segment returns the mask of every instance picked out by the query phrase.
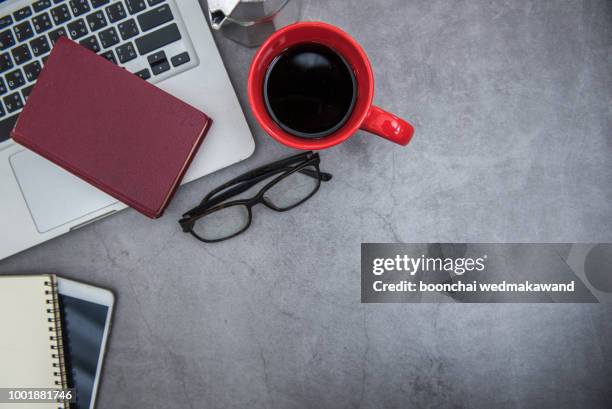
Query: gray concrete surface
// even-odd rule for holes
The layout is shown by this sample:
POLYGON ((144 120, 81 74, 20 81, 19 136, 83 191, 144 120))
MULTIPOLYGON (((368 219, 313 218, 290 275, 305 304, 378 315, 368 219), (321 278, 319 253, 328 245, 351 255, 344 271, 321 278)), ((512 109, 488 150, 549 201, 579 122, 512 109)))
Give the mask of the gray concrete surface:
POLYGON ((55 272, 112 289, 117 297, 117 309, 97 408, 491 408, 609 408, 612 404, 612 307, 598 305, 360 305, 359 252, 361 242, 460 241, 541 242, 612 241, 612 3, 608 1, 450 1, 444 0, 344 1, 304 0, 303 17, 333 23, 352 33, 370 55, 377 77, 375 102, 415 122, 417 136, 406 149, 361 132, 345 144, 322 153, 322 168, 336 175, 309 203, 284 215, 258 208, 249 233, 219 245, 203 245, 181 232, 175 220, 209 190, 236 174, 291 153, 264 135, 249 112, 245 90, 247 68, 254 51, 216 37, 256 137, 257 153, 248 161, 183 187, 162 220, 152 222, 130 210, 1 262, 0 273, 55 272))

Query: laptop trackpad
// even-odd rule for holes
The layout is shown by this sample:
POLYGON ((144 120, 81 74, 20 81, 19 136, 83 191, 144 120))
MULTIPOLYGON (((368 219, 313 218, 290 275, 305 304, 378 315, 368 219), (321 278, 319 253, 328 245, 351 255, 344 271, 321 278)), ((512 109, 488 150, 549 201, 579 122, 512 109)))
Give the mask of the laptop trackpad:
POLYGON ((24 150, 10 157, 10 163, 38 231, 43 233, 87 215, 117 202, 117 200, 85 182, 42 157, 28 150, 24 150))

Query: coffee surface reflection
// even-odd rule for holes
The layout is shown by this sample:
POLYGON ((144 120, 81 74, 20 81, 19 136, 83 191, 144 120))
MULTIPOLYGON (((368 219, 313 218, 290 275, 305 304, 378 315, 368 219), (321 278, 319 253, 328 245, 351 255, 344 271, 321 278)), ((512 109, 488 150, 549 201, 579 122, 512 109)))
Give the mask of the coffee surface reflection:
POLYGON ((264 86, 264 96, 267 110, 274 121, 285 131, 302 138, 321 138, 331 134, 342 126, 350 116, 355 102, 356 92, 355 78, 352 70, 342 57, 329 47, 315 43, 305 43, 291 47, 278 56, 267 70, 264 86))

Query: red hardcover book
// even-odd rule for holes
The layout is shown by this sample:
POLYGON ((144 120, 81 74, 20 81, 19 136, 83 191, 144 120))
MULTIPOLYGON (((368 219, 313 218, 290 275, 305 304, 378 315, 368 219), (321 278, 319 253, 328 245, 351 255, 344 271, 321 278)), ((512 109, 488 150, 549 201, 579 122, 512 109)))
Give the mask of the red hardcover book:
POLYGON ((207 115, 68 39, 62 37, 56 44, 43 69, 12 132, 14 140, 149 217, 156 218, 161 215, 173 195, 213 121, 207 115))

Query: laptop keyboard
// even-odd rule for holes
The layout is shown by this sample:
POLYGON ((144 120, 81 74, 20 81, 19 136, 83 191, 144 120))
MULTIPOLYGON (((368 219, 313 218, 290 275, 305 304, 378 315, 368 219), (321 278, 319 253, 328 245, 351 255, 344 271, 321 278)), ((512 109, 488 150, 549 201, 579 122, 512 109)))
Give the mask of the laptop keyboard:
POLYGON ((171 0, 38 0, 20 8, 8 15, 0 16, 0 147, 9 142, 10 132, 30 93, 54 44, 60 36, 66 36, 116 64, 125 68, 142 78, 154 83, 197 65, 195 53, 182 25, 182 21, 171 0))

